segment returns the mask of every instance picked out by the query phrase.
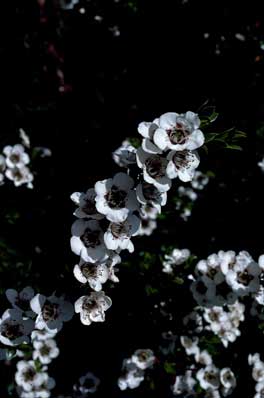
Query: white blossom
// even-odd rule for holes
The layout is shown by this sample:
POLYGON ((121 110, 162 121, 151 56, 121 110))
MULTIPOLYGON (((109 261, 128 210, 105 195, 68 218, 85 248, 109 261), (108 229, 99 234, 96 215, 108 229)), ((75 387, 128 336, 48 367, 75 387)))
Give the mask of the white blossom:
POLYGON ((0 342, 4 344, 9 346, 13 346, 18 345, 24 342, 29 342, 28 336, 32 331, 34 326, 34 322, 30 319, 23 319, 22 312, 16 309, 9 309, 5 311, 0 319, 0 342))
POLYGON ((7 289, 5 293, 8 300, 12 305, 14 309, 15 308, 19 310, 24 311, 29 317, 32 313, 33 312, 28 310, 30 310, 30 300, 33 298, 34 294, 34 290, 30 287, 26 287, 21 291, 19 292, 14 289, 7 289))
POLYGON ((141 183, 137 185, 136 190, 137 198, 139 202, 143 205, 146 205, 154 207, 159 211, 160 214, 161 210, 161 206, 165 205, 167 201, 167 194, 166 192, 162 192, 157 188, 155 186, 144 181, 144 182, 141 183))
POLYGON ((28 164, 30 161, 29 157, 25 150, 24 146, 20 144, 17 144, 13 146, 5 146, 3 150, 3 152, 6 157, 6 166, 11 169, 16 168, 14 169, 19 169, 24 168, 24 166, 28 164))
POLYGON ((18 167, 10 168, 6 169, 5 174, 5 175, 9 180, 13 181, 15 186, 17 187, 26 184, 28 188, 32 189, 34 187, 33 186, 32 182, 34 178, 28 167, 24 166, 25 167, 17 168, 18 167))
POLYGON ((93 292, 88 296, 83 296, 78 299, 75 303, 75 312, 80 313, 80 317, 81 321, 84 325, 89 325, 93 322, 103 322, 105 319, 105 311, 111 307, 112 303, 110 297, 106 296, 104 292, 100 291, 101 292, 93 292))
POLYGON ((107 248, 111 250, 122 250, 126 249, 130 252, 134 252, 134 246, 130 238, 138 233, 140 226, 140 220, 137 216, 133 215, 129 215, 127 219, 124 222, 116 223, 111 222, 108 228, 104 235, 104 241, 107 248))
POLYGON ((34 350, 33 353, 33 358, 34 360, 39 359, 39 361, 43 364, 48 364, 55 358, 59 355, 59 350, 57 346, 56 341, 53 339, 47 339, 42 341, 38 340, 34 340, 33 343, 34 350))
POLYGON ((206 366, 206 367, 199 370, 196 375, 202 389, 207 390, 214 390, 218 389, 220 385, 219 374, 219 369, 217 369, 213 364, 206 366))
POLYGON ((136 148, 127 141, 123 141, 121 146, 114 151, 113 154, 113 158, 116 164, 120 167, 128 167, 136 163, 136 148))
POLYGON ((131 358, 131 361, 136 364, 136 366, 140 369, 144 370, 150 367, 154 364, 155 360, 155 357, 153 351, 149 349, 139 349, 135 351, 131 358))
POLYGON ((75 210, 74 215, 79 218, 89 218, 99 220, 105 217, 101 214, 99 214, 96 208, 95 204, 95 200, 96 194, 94 188, 89 188, 86 193, 76 192, 71 195, 71 197, 72 201, 79 207, 75 210))
POLYGON ((63 323, 68 321, 72 318, 74 311, 71 302, 65 301, 63 297, 56 297, 54 294, 48 297, 41 294, 37 294, 31 301, 30 304, 31 308, 37 315, 35 322, 35 327, 40 330, 44 329, 50 331, 58 332, 62 329, 63 323))
POLYGON ((35 364, 33 360, 29 360, 31 361, 19 361, 17 364, 17 371, 15 375, 15 380, 18 386, 20 386, 27 392, 29 392, 39 387, 48 380, 48 374, 45 372, 38 372, 35 367, 35 364))
POLYGON ((192 151, 184 150, 182 151, 172 151, 166 156, 169 162, 167 166, 166 172, 167 176, 171 179, 178 177, 181 181, 186 182, 190 181, 194 178, 195 170, 199 165, 200 161, 197 151, 192 151))

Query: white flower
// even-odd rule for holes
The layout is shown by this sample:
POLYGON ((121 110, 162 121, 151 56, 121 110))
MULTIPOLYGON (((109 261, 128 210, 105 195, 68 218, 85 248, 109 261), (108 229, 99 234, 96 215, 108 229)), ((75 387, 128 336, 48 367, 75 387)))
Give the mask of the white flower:
POLYGON ((83 296, 78 299, 75 303, 75 312, 80 313, 80 317, 81 321, 84 325, 89 325, 93 322, 103 322, 105 319, 105 311, 111 307, 112 303, 111 299, 102 291, 98 292, 93 292, 88 296, 83 296))
POLYGON ((138 207, 135 190, 133 189, 134 183, 133 179, 125 173, 117 173, 112 180, 112 178, 101 181, 98 181, 95 185, 95 189, 96 195, 95 199, 96 203, 96 207, 99 213, 105 215, 108 220, 114 222, 123 222, 128 216, 129 212, 136 210, 138 207))
POLYGON ((60 0, 60 4, 62 9, 66 10, 70 10, 74 8, 75 5, 79 3, 79 0, 60 0))
POLYGON ((96 208, 95 204, 95 200, 96 194, 94 188, 89 188, 86 193, 74 192, 71 196, 72 201, 79 207, 75 210, 74 215, 79 218, 87 218, 96 219, 98 220, 103 218, 104 216, 101 214, 99 214, 96 208))
POLYGON ((82 259, 87 262, 92 262, 101 261, 105 260, 108 256, 107 250, 104 243, 103 236, 103 232, 98 221, 94 220, 89 220, 79 219, 74 222, 72 226, 71 248, 74 253, 81 256, 82 259))
POLYGON ((207 185, 209 181, 209 177, 205 174, 200 171, 195 170, 197 171, 195 171, 192 181, 191 182, 192 189, 193 188, 197 190, 201 190, 207 185))
POLYGON ((29 316, 33 313, 30 311, 30 301, 33 297, 34 295, 34 291, 31 287, 27 287, 22 290, 22 291, 18 292, 14 289, 7 289, 5 293, 8 300, 12 305, 14 309, 15 308, 19 310, 23 311, 29 316))
POLYGON ((171 181, 166 174, 168 164, 168 160, 164 157, 159 156, 161 155, 155 154, 151 154, 146 152, 141 148, 139 148, 136 155, 138 167, 143 169, 143 176, 144 180, 150 184, 153 184, 156 188, 162 192, 165 192, 169 190, 171 186, 171 181))
POLYGON ((100 383, 100 381, 93 373, 89 372, 83 376, 79 378, 79 383, 75 385, 74 386, 74 391, 75 391, 84 395, 85 396, 88 394, 96 392, 100 383))
POLYGON ((166 172, 167 176, 171 179, 178 177, 181 181, 186 182, 191 181, 193 178, 195 173, 195 169, 199 166, 200 160, 197 152, 193 151, 184 150, 182 151, 172 151, 166 156, 169 162, 167 166, 166 172))
POLYGON ((187 355, 198 355, 200 351, 198 345, 198 339, 197 337, 193 338, 193 339, 187 336, 181 336, 180 339, 182 345, 185 349, 187 355))
POLYGON ((138 233, 140 226, 140 219, 134 215, 129 215, 125 221, 121 223, 110 223, 108 229, 104 235, 104 241, 107 248, 111 250, 122 250, 126 249, 130 252, 134 252, 134 246, 130 239, 138 233))
POLYGON ((150 367, 154 364, 155 360, 155 357, 153 351, 149 349, 139 349, 135 351, 131 358, 131 361, 136 364, 136 366, 140 369, 144 370, 150 367))
POLYGON ((128 167, 131 165, 136 163, 136 148, 133 146, 127 141, 123 141, 121 146, 113 152, 113 158, 116 164, 121 167, 128 167))
POLYGON ((128 388, 133 389, 137 388, 141 383, 144 379, 144 372, 142 369, 138 368, 136 364, 130 359, 126 359, 123 363, 123 371, 124 375, 119 378, 118 381, 118 385, 121 390, 124 390, 128 388))
POLYGON ((260 166, 261 171, 264 171, 264 158, 261 158, 263 159, 259 162, 258 163, 259 168, 260 166))
POLYGON ((74 270, 74 275, 79 282, 84 283, 88 282, 91 288, 96 291, 100 291, 102 288, 102 284, 113 277, 112 272, 113 274, 113 268, 116 264, 121 262, 121 258, 117 255, 114 255, 103 262, 89 263, 82 260, 80 261, 79 265, 75 265, 74 270))
POLYGON ((204 136, 201 130, 199 130, 200 121, 198 115, 190 111, 180 115, 179 114, 171 112, 163 114, 159 119, 159 128, 155 130, 153 137, 154 144, 160 149, 164 151, 169 150, 169 149, 179 151, 187 149, 188 150, 194 150, 200 147, 204 144, 204 136))
POLYGON ((236 387, 236 379, 234 374, 230 368, 222 368, 220 372, 220 381, 222 385, 223 385, 225 389, 225 393, 226 393, 232 390, 236 387))
POLYGON ((4 182, 4 175, 3 173, 6 167, 5 157, 4 156, 0 154, 0 184, 1 186, 4 182))
POLYGON ((25 149, 23 145, 17 144, 18 145, 4 147, 3 152, 6 157, 6 165, 7 167, 12 169, 14 168, 19 169, 24 168, 24 166, 28 164, 30 161, 29 157, 27 153, 25 153, 25 149))
POLYGON ((172 388, 173 394, 178 395, 180 395, 184 393, 190 393, 194 391, 194 387, 197 382, 196 381, 192 376, 192 372, 189 370, 187 371, 186 371, 184 375, 177 375, 175 381, 175 382, 172 388))
POLYGON ((35 323, 35 327, 41 330, 45 329, 45 330, 57 332, 61 330, 64 322, 68 321, 72 318, 74 311, 71 302, 65 301, 63 297, 57 297, 54 295, 47 297, 41 294, 37 294, 31 301, 30 304, 31 308, 37 315, 35 323))
POLYGON ((207 390, 214 390, 218 389, 220 384, 219 375, 219 370, 213 365, 209 365, 199 370, 196 375, 202 389, 207 390))
POLYGON ((18 345, 24 342, 29 342, 28 336, 32 331, 34 326, 34 322, 30 319, 23 319, 22 312, 16 309, 9 309, 5 311, 0 319, 0 342, 4 344, 9 346, 13 346, 18 345))
POLYGON ((264 380, 259 382, 258 382, 255 387, 255 389, 257 393, 258 394, 255 394, 254 398, 263 398, 264 396, 264 380))
POLYGON ((226 275, 226 281, 235 293, 240 296, 244 296, 250 293, 255 293, 259 290, 260 284, 259 277, 261 270, 257 262, 252 261, 252 262, 245 264, 238 263, 238 264, 234 266, 233 270, 229 270, 226 275))
POLYGON ((195 360, 196 362, 201 364, 205 366, 213 364, 212 363, 212 358, 208 351, 204 350, 203 351, 199 351, 199 352, 195 354, 195 360))
POLYGON ((18 168, 16 167, 12 168, 8 168, 5 173, 5 176, 9 179, 15 183, 13 184, 17 187, 27 183, 27 187, 31 189, 33 188, 33 186, 32 182, 34 178, 28 167, 24 166, 25 167, 18 168))
POLYGON ((19 361, 17 364, 17 371, 15 375, 15 380, 18 386, 20 386, 27 392, 29 392, 39 387, 44 383, 47 381, 48 377, 47 373, 43 372, 37 372, 34 361, 30 360, 31 361, 19 361))
POLYGON ((153 138, 154 134, 158 127, 158 119, 156 119, 152 122, 141 122, 138 126, 138 131, 143 137, 142 143, 142 147, 145 152, 155 154, 163 152, 153 143, 153 138))
POLYGON ((178 265, 180 265, 187 261, 187 260, 190 256, 190 251, 187 249, 179 249, 175 248, 170 255, 166 255, 164 256, 165 260, 163 262, 163 269, 162 271, 166 273, 172 273, 173 271, 173 266, 178 265))
POLYGON ((57 346, 56 341, 53 339, 47 339, 42 341, 38 340, 34 340, 33 343, 34 350, 33 353, 33 358, 34 360, 39 359, 39 361, 43 364, 48 364, 55 358, 59 355, 59 350, 57 346))
POLYGON ((160 214, 161 210, 161 206, 165 205, 167 201, 167 194, 168 193, 159 191, 159 189, 155 187, 155 186, 144 181, 144 182, 141 183, 137 185, 136 190, 137 198, 138 200, 141 204, 155 207, 159 212, 160 214))
POLYGON ((154 220, 143 218, 141 220, 141 225, 139 230, 138 233, 139 236, 144 236, 142 235, 150 236, 157 227, 157 222, 154 220))

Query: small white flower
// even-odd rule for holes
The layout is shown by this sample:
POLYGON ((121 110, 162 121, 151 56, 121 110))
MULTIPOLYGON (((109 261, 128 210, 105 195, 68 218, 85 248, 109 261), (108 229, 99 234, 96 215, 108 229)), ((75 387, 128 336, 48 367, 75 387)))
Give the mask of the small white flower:
POLYGON ((57 297, 54 295, 47 297, 41 294, 37 294, 30 302, 31 308, 37 315, 35 323, 35 327, 40 330, 44 329, 50 331, 58 332, 62 329, 63 323, 68 321, 72 318, 74 311, 71 302, 65 301, 63 297, 57 297))
POLYGON ((197 171, 195 171, 192 181, 191 182, 192 189, 193 188, 197 190, 202 190, 207 185, 209 181, 209 177, 205 174, 200 171, 195 170, 197 171))
POLYGON ((161 210, 161 206, 165 205, 167 201, 167 194, 166 192, 162 192, 152 184, 150 184, 144 181, 144 182, 140 183, 136 188, 137 199, 141 204, 155 207, 159 212, 160 214, 161 210))
POLYGON ((220 385, 219 374, 219 370, 213 365, 209 365, 199 370, 196 375, 202 389, 207 390, 214 390, 218 389, 220 385))
POLYGON ((18 386, 20 386, 27 392, 29 392, 35 389, 35 388, 39 388, 41 385, 47 381, 48 377, 47 373, 43 372, 37 372, 34 361, 30 360, 31 361, 19 361, 17 364, 17 371, 15 375, 15 380, 18 386))
POLYGON ((195 360, 196 362, 201 364, 205 366, 213 364, 212 363, 212 358, 208 351, 204 350, 203 351, 199 351, 199 353, 195 354, 195 360))
POLYGON ((133 146, 127 141, 123 141, 121 146, 113 152, 113 158, 116 164, 120 167, 128 167, 131 165, 136 163, 136 148, 133 146))
POLYGON ((31 287, 27 287, 22 290, 22 291, 18 292, 14 289, 7 289, 5 293, 8 300, 12 305, 14 309, 15 308, 19 310, 23 311, 29 316, 33 313, 30 311, 30 301, 33 297, 34 295, 34 291, 31 287))
POLYGON ((111 299, 102 291, 98 292, 93 292, 88 296, 83 296, 78 299, 75 303, 75 312, 80 313, 80 317, 81 321, 84 325, 89 325, 93 322, 103 322, 105 319, 105 311, 111 307, 112 303, 111 299))
POLYGON ((171 181, 168 177, 166 173, 167 167, 169 162, 166 158, 161 156, 157 154, 151 154, 146 152, 141 148, 139 148, 136 153, 137 163, 139 168, 143 169, 143 177, 146 182, 150 184, 153 184, 156 188, 162 192, 165 192, 169 190, 171 186, 171 181))
POLYGON ((164 256, 165 260, 163 262, 163 272, 168 273, 172 273, 173 271, 173 267, 176 265, 180 265, 187 261, 187 260, 190 256, 190 251, 187 249, 176 249, 178 248, 174 249, 170 255, 166 255, 164 256))
POLYGON ((13 181, 15 186, 17 187, 27 183, 27 187, 31 189, 33 188, 33 186, 32 182, 34 178, 28 167, 24 166, 20 168, 15 167, 13 168, 9 168, 5 171, 5 175, 9 180, 13 181))
POLYGON ((53 339, 47 339, 45 340, 40 341, 38 340, 34 340, 33 343, 34 350, 33 353, 33 358, 34 360, 39 359, 39 361, 43 364, 48 364, 55 358, 59 355, 59 350, 57 346, 56 341, 53 339))
POLYGON ((145 236, 150 236, 157 227, 157 222, 154 220, 143 218, 141 220, 141 225, 139 230, 138 233, 139 236, 142 236, 147 235, 145 236))
POLYGON ((99 214, 96 208, 95 204, 95 200, 96 194, 94 188, 89 188, 86 193, 74 192, 71 196, 72 201, 79 207, 75 210, 74 215, 79 218, 89 218, 99 220, 105 217, 101 214, 99 214))
POLYGON ((104 235, 104 241, 107 248, 111 250, 123 250, 127 249, 130 253, 134 251, 134 246, 131 240, 130 240, 132 236, 134 236, 138 233, 140 226, 140 219, 134 215, 129 215, 127 219, 122 223, 110 223, 108 229, 104 235))
POLYGON ((199 130, 200 121, 198 115, 190 111, 180 115, 179 114, 171 112, 163 114, 159 119, 159 128, 155 130, 153 137, 154 144, 160 149, 164 151, 171 149, 172 150, 181 151, 186 149, 189 150, 194 150, 200 147, 204 144, 204 136, 201 130, 199 130))
POLYGON ((25 151, 25 149, 23 145, 17 144, 18 145, 4 147, 3 152, 6 157, 6 165, 7 167, 12 169, 14 168, 19 169, 24 168, 24 166, 28 164, 30 161, 28 154, 25 151))
POLYGON ((9 346, 13 346, 18 345, 24 342, 29 342, 28 336, 32 331, 34 326, 34 322, 30 319, 23 319, 22 312, 16 309, 9 309, 5 311, 0 319, 0 342, 4 344, 9 346))
POLYGON ((105 260, 108 256, 107 250, 104 243, 103 232, 98 221, 94 220, 89 220, 79 219, 74 222, 72 226, 71 250, 77 255, 80 255, 83 260, 87 262, 92 262, 101 261, 105 260))
POLYGON ((136 364, 130 359, 126 359, 123 363, 123 376, 121 376, 118 380, 118 387, 122 390, 126 390, 127 388, 132 389, 134 389, 138 387, 144 379, 144 372, 142 369, 138 368, 136 364))
MULTIPOLYGON (((175 381, 175 382, 172 388, 173 394, 178 395, 182 395, 180 394, 186 393, 188 394, 194 392, 194 387, 197 383, 195 379, 192 377, 192 373, 189 369, 188 371, 186 371, 184 375, 177 375, 175 381)), ((184 395, 184 397, 189 397, 189 395, 184 395)))
POLYGON ((193 178, 195 173, 195 169, 199 166, 200 160, 197 152, 193 151, 184 150, 182 151, 172 151, 166 156, 169 162, 167 166, 166 172, 167 176, 171 179, 178 177, 181 181, 186 182, 191 181, 193 178))
POLYGON ((97 390, 100 383, 100 381, 93 373, 89 372, 83 376, 79 378, 79 383, 75 385, 74 385, 73 389, 78 393, 83 394, 83 396, 86 396, 88 394, 95 393, 97 390))
POLYGON ((180 339, 182 345, 185 349, 187 355, 198 355, 200 352, 200 350, 198 346, 198 339, 197 337, 193 338, 193 339, 187 336, 181 336, 180 339))
POLYGON ((123 222, 127 218, 129 213, 137 209, 138 207, 135 190, 133 189, 134 183, 133 179, 125 173, 117 173, 113 179, 109 179, 101 181, 98 181, 95 185, 95 189, 96 195, 95 199, 96 203, 96 207, 99 213, 105 215, 108 220, 114 222, 123 222))
POLYGON ((247 264, 239 264, 235 266, 233 270, 229 270, 226 275, 226 282, 238 296, 244 296, 250 293, 255 293, 259 290, 260 284, 259 277, 261 270, 257 262, 253 261, 247 264))
POLYGON ((225 393, 230 392, 236 387, 236 379, 234 374, 230 368, 222 368, 220 372, 220 381, 222 385, 223 385, 225 389, 225 393))
POLYGON ((135 351, 131 358, 131 361, 136 364, 136 366, 140 369, 144 370, 150 367, 154 364, 155 360, 155 357, 153 351, 149 349, 139 349, 135 351))

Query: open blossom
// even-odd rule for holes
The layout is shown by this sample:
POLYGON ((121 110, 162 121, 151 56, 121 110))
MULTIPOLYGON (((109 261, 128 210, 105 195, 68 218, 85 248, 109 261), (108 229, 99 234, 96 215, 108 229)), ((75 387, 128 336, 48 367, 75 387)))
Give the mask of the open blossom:
POLYGON ((112 303, 111 299, 102 291, 98 292, 93 292, 88 296, 83 296, 78 299, 75 303, 75 312, 80 313, 80 317, 81 321, 84 325, 89 325, 93 322, 103 322, 105 319, 105 311, 111 307, 112 303))
POLYGON ((223 387, 224 387, 225 395, 229 395, 236 386, 236 379, 234 374, 230 368, 224 368, 220 370, 220 381, 223 387))
POLYGON ((188 394, 194 392, 194 387, 197 383, 197 382, 192 376, 192 371, 188 370, 189 371, 186 371, 184 375, 177 375, 175 379, 175 382, 172 388, 173 394, 176 395, 181 395, 181 397, 184 392, 188 394))
POLYGON ((194 150, 200 147, 204 144, 204 136, 201 130, 199 130, 200 122, 198 115, 189 111, 184 114, 179 114, 171 112, 165 113, 160 117, 158 122, 159 128, 155 130, 153 137, 154 144, 160 149, 164 151, 171 149, 172 150, 181 151, 186 149, 189 150, 194 150))
POLYGON ((180 339, 182 345, 185 349, 187 355, 195 355, 199 353, 200 351, 198 345, 198 339, 197 337, 193 338, 193 339, 187 336, 181 336, 180 339))
POLYGON ((179 249, 175 248, 170 255, 167 255, 167 253, 164 257, 164 260, 162 264, 163 265, 163 269, 162 271, 166 273, 171 273, 173 272, 173 268, 175 265, 179 265, 184 263, 190 256, 190 251, 187 249, 179 249))
POLYGON ((34 322, 30 319, 23 319, 22 312, 16 309, 9 309, 5 311, 0 319, 0 342, 4 344, 9 346, 13 346, 18 345, 24 342, 29 342, 29 338, 28 336, 32 331, 34 326, 34 322))
POLYGON ((131 165, 136 163, 136 148, 127 141, 123 141, 121 146, 113 152, 113 158, 116 164, 121 167, 128 167, 131 165))
POLYGON ((232 289, 236 294, 240 296, 244 296, 250 293, 255 293, 259 290, 260 284, 259 277, 261 270, 257 262, 252 261, 244 264, 236 263, 233 268, 228 271, 226 275, 226 282, 230 285, 232 289))
POLYGON ((207 390, 215 390, 219 388, 220 384, 219 373, 219 369, 217 369, 213 364, 206 366, 206 367, 199 370, 196 375, 202 389, 207 390))
POLYGON ((137 185, 136 190, 137 198, 140 203, 144 205, 146 205, 154 207, 160 212, 161 212, 161 206, 165 205, 167 201, 167 192, 162 192, 157 188, 155 186, 144 181, 144 182, 141 183, 137 185))
POLYGON ((139 349, 135 351, 131 358, 131 361, 135 363, 137 367, 143 370, 144 370, 150 367, 154 364, 155 360, 155 357, 153 351, 149 349, 139 349))
POLYGON ((73 222, 72 229, 71 248, 74 253, 81 256, 82 259, 87 262, 92 262, 101 261, 105 260, 108 256, 107 250, 105 246, 103 236, 103 232, 98 221, 94 220, 88 220, 80 219, 73 222))
POLYGON ((38 372, 35 367, 35 364, 33 360, 29 360, 31 361, 19 361, 17 364, 17 371, 15 375, 15 380, 18 386, 20 386, 27 392, 29 392, 39 387, 48 380, 48 374, 45 372, 38 372))
POLYGON ((47 339, 42 341, 38 340, 34 340, 33 343, 34 350, 33 353, 33 358, 34 360, 39 359, 39 361, 43 364, 48 364, 55 358, 59 355, 59 350, 57 346, 56 341, 53 339, 47 339))
POLYGON ((113 280, 113 276, 114 272, 113 268, 116 264, 121 262, 120 256, 116 255, 111 256, 103 262, 89 263, 81 260, 79 264, 74 266, 74 274, 77 280, 82 283, 88 283, 93 290, 98 291, 102 289, 102 285, 110 278, 113 282, 118 280, 113 280))
POLYGON ((209 177, 205 174, 198 170, 195 170, 194 176, 193 177, 191 181, 191 185, 193 189, 200 190, 204 189, 204 187, 208 184, 209 180, 209 177))
POLYGON ((27 287, 22 290, 22 291, 18 292, 14 289, 7 289, 6 292, 6 296, 9 302, 12 304, 13 308, 15 308, 22 311, 25 311, 28 316, 33 312, 29 311, 30 307, 30 301, 33 297, 34 295, 34 291, 31 287, 27 287))
POLYGON ((200 162, 198 154, 196 151, 182 150, 184 151, 172 151, 167 155, 168 163, 166 171, 167 176, 171 179, 178 177, 181 181, 186 182, 191 181, 195 174, 195 170, 199 165, 200 162))
POLYGON ((78 383, 74 385, 73 389, 76 393, 81 395, 83 396, 87 396, 87 394, 91 394, 96 392, 100 383, 100 381, 93 373, 89 372, 86 373, 86 374, 79 378, 79 382, 78 383))
POLYGON ((130 253, 134 251, 134 246, 130 238, 138 233, 140 226, 140 220, 137 216, 133 215, 129 215, 127 219, 124 222, 116 223, 111 222, 108 228, 104 235, 104 241, 107 248, 111 250, 123 250, 127 249, 130 253))
POLYGON ((86 193, 76 192, 71 195, 71 200, 79 207, 75 210, 74 215, 79 218, 89 218, 97 220, 103 219, 101 218, 105 217, 101 214, 99 214, 96 208, 95 204, 95 200, 96 194, 94 188, 89 188, 86 193))
POLYGON ((40 330, 44 329, 50 331, 58 332, 62 329, 63 323, 68 321, 72 318, 74 311, 71 302, 65 301, 63 297, 57 297, 54 295, 47 297, 41 294, 37 294, 30 302, 31 308, 37 315, 35 323, 35 327, 40 330))
POLYGON ((25 166, 20 168, 15 167, 13 168, 9 168, 5 171, 5 175, 9 180, 13 181, 15 186, 17 187, 27 183, 27 188, 33 188, 33 186, 32 182, 34 178, 28 167, 25 166))
POLYGON ((121 172, 116 174, 112 180, 112 178, 101 181, 98 181, 95 185, 95 189, 96 195, 95 199, 96 203, 96 207, 99 213, 105 215, 108 220, 114 222, 123 222, 128 216, 129 212, 136 210, 138 207, 138 203, 136 199, 136 194, 134 188, 134 182, 132 178, 126 174, 121 172))
POLYGON ((136 155, 138 167, 143 169, 143 177, 146 182, 150 184, 153 184, 156 188, 162 192, 165 192, 169 190, 171 186, 171 179, 167 176, 166 172, 169 161, 164 157, 157 154, 151 154, 146 152, 141 148, 139 148, 136 155))
POLYGON ((134 389, 138 387, 144 379, 144 371, 136 366, 130 359, 128 359, 124 361, 123 367, 124 375, 119 378, 118 381, 118 387, 122 390, 126 390, 127 388, 132 389, 134 389))
POLYGON ((11 169, 15 168, 20 169, 22 168, 30 162, 29 156, 28 155, 25 151, 24 145, 18 144, 17 145, 4 147, 3 152, 6 157, 6 166, 11 169))

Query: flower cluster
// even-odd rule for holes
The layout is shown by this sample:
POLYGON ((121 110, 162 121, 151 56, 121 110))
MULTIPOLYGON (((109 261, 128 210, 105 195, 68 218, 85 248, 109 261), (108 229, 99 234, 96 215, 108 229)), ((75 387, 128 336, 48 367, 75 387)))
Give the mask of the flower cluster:
POLYGON ((19 292, 13 289, 6 290, 6 296, 12 307, 4 312, 0 320, 0 341, 6 348, 1 350, 2 352, 1 359, 7 359, 10 346, 16 348, 15 356, 24 358, 17 363, 17 371, 15 375, 15 379, 18 393, 21 398, 46 398, 50 397, 50 391, 55 385, 54 379, 50 377, 47 372, 47 367, 60 353, 54 338, 58 331, 62 328, 63 322, 68 321, 73 317, 73 306, 62 297, 57 297, 54 294, 48 297, 40 294, 34 294, 32 287, 27 287, 19 292), (25 351, 25 346, 21 343, 26 343, 30 349, 25 351), (31 358, 28 357, 31 351, 31 358))
POLYGON ((29 155, 25 152, 25 148, 22 144, 17 144, 13 146, 5 146, 3 150, 3 154, 0 154, 0 185, 4 183, 4 177, 12 181, 16 187, 26 184, 28 188, 33 188, 32 182, 34 177, 27 165, 29 164, 30 160, 29 155))
POLYGON ((187 249, 179 249, 175 248, 170 255, 165 254, 163 264, 162 262, 163 267, 162 271, 169 274, 172 274, 176 265, 180 265, 186 262, 190 256, 190 251, 187 249))
POLYGON ((259 353, 255 353, 254 355, 249 354, 248 361, 249 365, 253 366, 252 372, 252 376, 255 382, 256 382, 255 389, 256 393, 253 398, 262 398, 264 394, 264 362, 260 360, 260 355, 259 353))
MULTIPOLYGON (((196 150, 204 144, 204 135, 199 128, 200 122, 198 115, 192 112, 186 112, 185 114, 167 113, 151 122, 143 122, 139 124, 138 131, 143 138, 141 146, 137 149, 126 140, 112 155, 116 163, 127 171, 116 173, 114 177, 99 181, 85 193, 76 192, 70 197, 78 207, 73 214, 78 218, 72 225, 71 250, 80 257, 79 263, 74 268, 74 275, 83 284, 88 283, 91 289, 100 292, 104 283, 108 280, 118 281, 114 273, 114 266, 121 261, 119 255, 122 250, 134 251, 133 237, 137 235, 150 234, 156 227, 156 219, 167 200, 167 191, 171 188, 172 180, 177 177, 184 182, 192 180, 200 161, 196 150)), ((84 296, 77 300, 75 310, 81 313, 82 322, 89 325, 95 316, 90 316, 90 305, 87 313, 87 297, 92 297, 92 301, 96 301, 99 296, 92 293, 93 296, 84 296)), ((111 304, 110 299, 106 298, 106 310, 111 304)), ((95 319, 104 320, 103 311, 100 310, 100 317, 95 319)))
POLYGON ((130 359, 125 359, 122 366, 123 374, 118 380, 118 385, 121 390, 126 390, 127 388, 132 389, 137 388, 141 383, 144 379, 144 374, 145 370, 153 366, 155 361, 155 357, 152 350, 148 349, 139 349, 134 352, 130 359))
POLYGON ((215 366, 209 353, 205 350, 201 351, 198 345, 198 338, 194 338, 192 339, 186 336, 181 336, 180 341, 185 350, 186 354, 189 356, 193 356, 195 363, 182 375, 177 375, 172 390, 175 395, 180 395, 184 393, 196 395, 195 390, 198 381, 201 390, 205 391, 206 398, 220 398, 232 394, 233 391, 236 385, 236 379, 231 369, 227 368, 220 369, 215 366))

